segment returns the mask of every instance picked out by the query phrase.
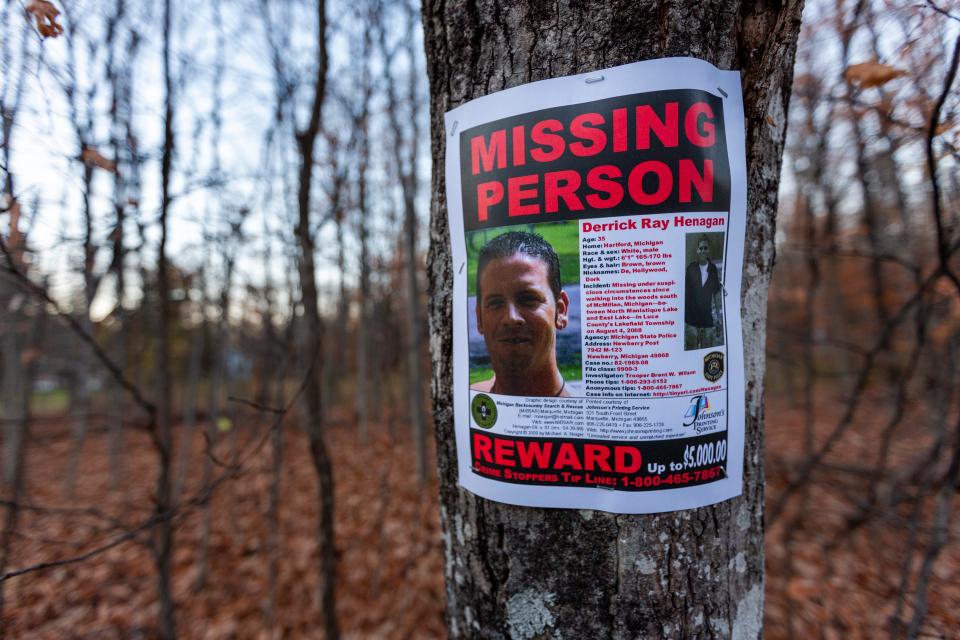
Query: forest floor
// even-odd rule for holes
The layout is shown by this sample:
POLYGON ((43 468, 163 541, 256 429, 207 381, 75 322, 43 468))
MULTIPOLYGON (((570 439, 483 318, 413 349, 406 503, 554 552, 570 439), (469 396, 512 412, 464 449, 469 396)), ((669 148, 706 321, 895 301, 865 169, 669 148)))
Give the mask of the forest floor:
MULTIPOLYGON (((887 474, 875 475, 880 437, 887 420, 887 398, 868 396, 863 405, 880 409, 875 412, 863 411, 869 422, 856 422, 837 440, 809 484, 795 492, 774 522, 767 516, 765 540, 766 576, 765 637, 774 638, 872 639, 905 637, 905 628, 891 624, 896 619, 910 623, 916 600, 916 579, 933 532, 936 501, 930 497, 916 503, 907 500, 891 501, 888 496, 908 496, 920 490, 916 482, 893 482, 934 444, 935 435, 924 426, 930 420, 916 418, 924 407, 913 407, 893 440, 887 474), (864 510, 873 491, 877 497, 874 509, 864 510), (906 488, 899 494, 893 487, 906 488)), ((916 633, 918 638, 960 639, 960 519, 953 517, 948 522, 946 542, 932 566, 926 598, 928 613, 916 633)), ((789 482, 798 480, 804 460, 804 417, 800 409, 785 402, 768 400, 766 410, 766 493, 768 514, 789 482)), ((839 422, 842 407, 823 401, 816 407, 815 444, 824 443, 839 422)), ((939 477, 945 473, 944 459, 934 471, 939 477)))
MULTIPOLYGON (((281 493, 275 624, 268 623, 269 530, 267 512, 271 482, 271 448, 262 431, 249 426, 220 435, 214 451, 220 461, 253 450, 241 476, 222 483, 210 499, 209 569, 205 586, 197 589, 204 511, 196 507, 177 517, 173 588, 181 638, 315 638, 319 624, 316 484, 305 436, 294 427, 286 427, 281 493)), ((368 445, 360 445, 354 429, 336 425, 329 436, 335 474, 338 556, 337 614, 346 638, 444 638, 442 543, 435 482, 419 487, 407 437, 391 437, 386 426, 374 429, 368 445)), ((869 638, 889 635, 889 620, 895 609, 911 514, 872 520, 848 535, 847 519, 866 480, 848 470, 816 475, 805 497, 798 495, 767 532, 767 637, 869 638)), ((72 497, 65 491, 63 479, 71 447, 68 424, 37 422, 29 455, 27 497, 33 505, 58 509, 22 511, 9 570, 48 560, 72 557, 111 540, 150 516, 156 457, 145 434, 131 432, 125 441, 120 487, 110 490, 109 439, 105 430, 94 430, 86 440, 72 497)), ((127 541, 89 560, 24 575, 6 582, 6 619, 11 638, 153 638, 159 610, 152 558, 144 543, 127 541)), ((955 543, 946 545, 935 566, 929 591, 929 613, 923 631, 928 637, 955 638, 960 627, 960 554, 955 543)), ((787 406, 768 407, 768 504, 774 501, 801 461, 802 416, 787 406)), ((188 499, 202 483, 205 443, 199 432, 193 439, 185 492, 188 499)), ((871 445, 862 433, 842 441, 852 466, 871 445)), ((902 615, 911 614, 912 590, 902 615)), ((953 521, 951 539, 956 541, 957 525, 953 521)))
MULTIPOLYGON (((210 501, 209 569, 205 587, 196 589, 203 525, 203 510, 195 508, 177 520, 173 586, 179 638, 316 638, 319 624, 316 482, 306 436, 289 425, 284 432, 275 626, 267 623, 269 525, 266 517, 272 480, 270 443, 266 440, 249 460, 242 476, 219 484, 210 501)), ((444 636, 442 546, 436 483, 418 486, 409 443, 394 441, 385 428, 373 429, 369 444, 361 446, 354 430, 331 428, 329 443, 334 466, 338 568, 337 612, 345 638, 435 638, 444 636)), ((129 542, 89 560, 12 579, 6 585, 8 629, 12 638, 155 638, 158 609, 153 558, 144 544, 129 542)), ((157 459, 145 434, 130 432, 125 443, 120 488, 110 491, 109 440, 103 430, 87 437, 74 496, 66 498, 62 481, 71 446, 69 430, 35 425, 35 444, 30 450, 27 498, 36 505, 78 508, 93 506, 131 528, 149 517, 157 459)), ((59 511, 52 513, 22 512, 10 570, 46 560, 75 556, 121 533, 98 515, 59 511)), ((214 455, 223 462, 232 459, 233 451, 250 452, 261 442, 265 426, 258 432, 239 430, 219 436, 214 455)), ((199 432, 193 440, 185 498, 202 485, 205 442, 199 432)))

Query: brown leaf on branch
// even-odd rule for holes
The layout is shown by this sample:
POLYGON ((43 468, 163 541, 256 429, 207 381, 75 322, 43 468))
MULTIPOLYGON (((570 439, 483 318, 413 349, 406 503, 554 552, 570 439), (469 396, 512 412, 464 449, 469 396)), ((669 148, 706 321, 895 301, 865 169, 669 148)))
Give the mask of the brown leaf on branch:
POLYGON ((21 214, 21 210, 19 202, 14 198, 8 195, 4 195, 8 204, 6 208, 10 216, 8 242, 12 250, 16 252, 20 247, 22 240, 22 235, 19 226, 19 222, 21 214))
POLYGON ((3 194, 2 200, 0 200, 0 213, 7 213, 10 217, 9 221, 8 234, 6 239, 7 247, 14 265, 21 269, 25 268, 27 262, 27 258, 25 250, 26 244, 26 235, 20 228, 20 221, 22 213, 20 202, 9 194, 3 194))
POLYGON ((120 226, 114 226, 111 230, 106 239, 111 242, 116 242, 122 235, 122 230, 120 226))
POLYGON ((41 353, 40 349, 33 347, 26 347, 22 352, 20 358, 21 364, 28 365, 36 361, 40 357, 41 353))
POLYGON ((880 63, 875 60, 850 65, 845 72, 845 77, 847 81, 857 85, 861 88, 879 87, 894 79, 907 75, 907 72, 889 65, 880 63))
POLYGON ((56 22, 60 12, 52 3, 47 0, 32 0, 24 7, 28 13, 33 15, 36 21, 37 28, 42 37, 57 37, 63 33, 63 26, 56 22))
POLYGON ((80 160, 89 166, 94 166, 116 174, 117 168, 116 162, 110 160, 104 156, 96 149, 89 147, 85 147, 80 155, 80 160))
POLYGON ((947 119, 938 125, 935 130, 935 135, 938 136, 948 132, 956 126, 956 122, 951 119, 947 119))

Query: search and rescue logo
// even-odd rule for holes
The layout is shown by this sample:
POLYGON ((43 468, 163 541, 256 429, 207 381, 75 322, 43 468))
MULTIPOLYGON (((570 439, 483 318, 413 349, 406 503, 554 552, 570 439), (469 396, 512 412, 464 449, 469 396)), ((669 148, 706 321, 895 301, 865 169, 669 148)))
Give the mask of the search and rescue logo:
POLYGON ((497 410, 496 405, 492 398, 485 394, 477 394, 473 399, 471 405, 471 413, 476 424, 485 429, 489 429, 493 427, 497 420, 497 410))

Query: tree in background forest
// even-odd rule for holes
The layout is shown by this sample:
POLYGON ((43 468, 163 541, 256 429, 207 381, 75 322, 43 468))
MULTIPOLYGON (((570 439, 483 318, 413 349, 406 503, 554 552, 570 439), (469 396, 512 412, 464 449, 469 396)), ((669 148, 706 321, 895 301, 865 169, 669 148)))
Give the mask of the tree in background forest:
POLYGON ((772 287, 769 385, 785 420, 771 436, 769 481, 773 498, 767 515, 769 567, 779 578, 768 586, 773 631, 800 638, 817 632, 828 619, 835 625, 879 630, 893 638, 949 637, 958 622, 949 618, 950 581, 937 577, 937 562, 950 567, 956 557, 946 552, 960 472, 960 399, 956 395, 960 340, 957 323, 960 306, 960 156, 956 123, 960 97, 956 90, 960 17, 948 3, 852 0, 840 3, 810 3, 798 57, 787 155, 778 266, 772 287), (854 608, 840 596, 851 581, 870 581, 872 595, 854 608))
POLYGON ((952 637, 960 626, 957 491, 960 474, 960 290, 960 126, 957 74, 960 13, 944 0, 807 0, 791 95, 789 65, 799 6, 787 3, 449 4, 428 3, 424 13, 433 89, 434 149, 426 154, 427 104, 422 35, 411 0, 213 0, 203 3, 96 0, 0 0, 0 638, 126 637, 319 637, 331 623, 349 637, 442 637, 444 605, 455 634, 499 637, 571 629, 564 637, 755 634, 762 595, 767 638, 868 635, 893 638, 952 637), (414 375, 428 371, 425 315, 427 238, 446 242, 442 172, 428 182, 429 159, 443 157, 442 111, 478 95, 531 80, 668 55, 692 55, 743 71, 749 122, 751 244, 745 290, 751 374, 746 494, 713 508, 641 518, 522 509, 476 499, 456 490, 449 397, 449 261, 439 243, 430 268, 442 501, 450 542, 445 563, 429 442, 418 442, 414 375), (310 436, 320 433, 328 450, 337 503, 325 517, 310 436), (328 65, 311 159, 306 165, 298 141, 309 134, 323 43, 328 65), (770 287, 766 367, 762 366, 763 298, 774 244, 778 262, 770 287), (786 148, 776 236, 772 216, 780 144, 786 148), (303 286, 314 275, 316 318, 303 286), (427 184, 437 198, 426 230, 427 184), (510 629, 511 615, 544 614, 510 629), (336 594, 333 616, 323 605, 328 589, 336 594), (761 387, 768 407, 761 438, 761 387))
MULTIPOLYGON (((77 585, 72 577, 146 553, 153 580, 132 595, 160 603, 158 608, 130 606, 131 617, 150 616, 149 633, 161 637, 190 636, 197 625, 187 611, 198 602, 214 603, 224 595, 223 557, 240 549, 263 549, 262 627, 277 630, 295 626, 333 638, 339 635, 337 591, 343 573, 336 562, 356 541, 334 541, 334 464, 327 440, 336 428, 360 460, 374 448, 412 441, 414 487, 429 481, 421 373, 426 364, 421 227, 424 196, 422 63, 416 8, 408 2, 268 2, 249 4, 215 0, 186 14, 179 4, 100 0, 59 6, 46 0, 0 3, 0 111, 3 115, 0 304, 3 308, 0 348, 0 631, 62 634, 63 620, 25 615, 43 579, 77 585), (239 520, 263 475, 268 478, 263 518, 239 520), (292 512, 306 470, 315 498, 307 516, 292 512), (289 539, 290 521, 299 516, 312 524, 307 545, 289 539), (72 531, 62 541, 38 532, 58 518, 72 531), (103 433, 109 437, 109 469, 97 468, 103 433), (59 495, 51 495, 42 477, 49 471, 58 474, 59 495), (42 172, 29 156, 46 153, 53 158, 42 172), (314 587, 293 602, 289 593, 307 581, 314 587), (302 580, 302 559, 310 560, 310 581, 302 580), (311 464, 291 467, 306 450, 311 464)), ((387 517, 394 506, 387 491, 369 533, 380 540, 371 551, 373 593, 390 577, 387 517)), ((385 485, 394 469, 387 462, 372 469, 374 487, 385 485)), ((403 561, 404 572, 421 562, 415 557, 403 561)))
POLYGON ((530 1, 478 11, 467 2, 426 3, 423 16, 431 90, 433 168, 430 269, 430 312, 434 367, 434 411, 446 548, 447 624, 452 637, 526 637, 556 635, 597 638, 712 636, 742 638, 760 637, 763 612, 763 382, 767 290, 773 264, 774 225, 781 159, 802 2, 767 3, 709 1, 668 4, 587 2, 544 7, 530 1), (445 149, 444 112, 478 96, 523 83, 641 60, 668 56, 691 56, 709 61, 722 69, 741 69, 747 125, 748 216, 743 295, 747 398, 743 496, 701 509, 643 516, 518 507, 478 498, 458 486, 452 402, 452 273, 443 171, 445 149))

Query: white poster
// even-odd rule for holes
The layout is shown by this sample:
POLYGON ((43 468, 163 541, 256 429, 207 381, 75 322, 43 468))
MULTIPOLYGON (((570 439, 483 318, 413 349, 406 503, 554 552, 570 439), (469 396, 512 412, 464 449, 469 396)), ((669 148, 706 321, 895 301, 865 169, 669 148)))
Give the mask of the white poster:
POLYGON ((481 497, 517 505, 605 510, 620 513, 664 512, 712 504, 741 494, 744 427, 744 388, 740 298, 746 211, 744 119, 739 72, 719 70, 700 59, 678 58, 636 63, 600 71, 528 84, 477 99, 446 113, 446 183, 454 269, 454 405, 460 484, 481 497))

